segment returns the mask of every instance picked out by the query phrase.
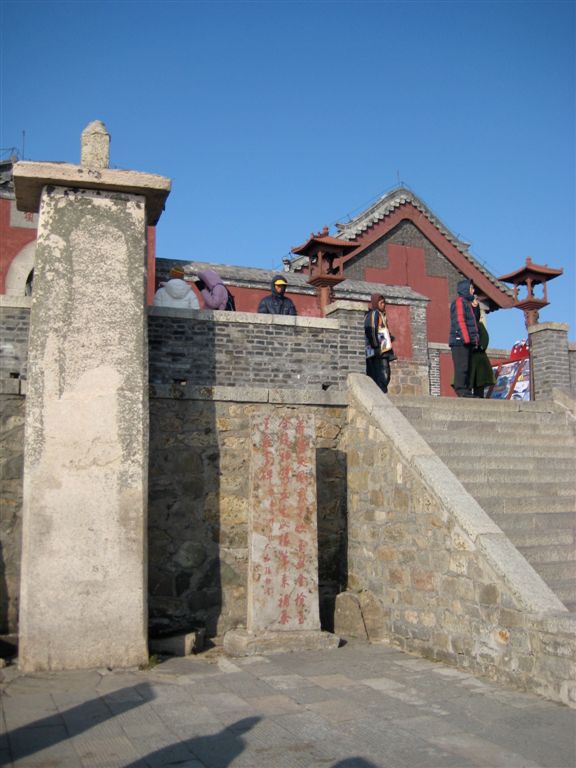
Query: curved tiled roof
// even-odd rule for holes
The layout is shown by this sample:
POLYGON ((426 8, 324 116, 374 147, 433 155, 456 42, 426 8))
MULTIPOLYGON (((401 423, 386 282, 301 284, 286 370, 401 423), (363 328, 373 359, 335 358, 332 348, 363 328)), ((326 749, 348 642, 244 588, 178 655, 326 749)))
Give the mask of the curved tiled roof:
MULTIPOLYGON (((286 275, 290 290, 299 293, 316 294, 316 289, 308 283, 309 275, 301 273, 283 273, 278 270, 272 270, 234 265, 193 261, 176 261, 168 259, 156 259, 157 276, 162 279, 166 279, 171 267, 176 266, 183 268, 186 278, 191 279, 201 271, 207 269, 214 269, 226 284, 232 286, 269 289, 273 276, 281 273, 286 275)), ((335 287, 335 294, 337 298, 348 298, 362 300, 368 300, 371 294, 377 291, 384 293, 387 298, 402 300, 418 300, 427 301, 428 299, 407 286, 394 286, 359 280, 346 279, 335 287)))
POLYGON ((378 201, 352 220, 344 224, 336 222, 336 226, 339 231, 339 237, 351 241, 405 204, 410 204, 426 217, 426 218, 465 258, 493 284, 505 294, 512 295, 510 288, 497 278, 469 253, 469 244, 457 238, 431 210, 424 202, 408 189, 404 187, 399 187, 381 197, 378 201))

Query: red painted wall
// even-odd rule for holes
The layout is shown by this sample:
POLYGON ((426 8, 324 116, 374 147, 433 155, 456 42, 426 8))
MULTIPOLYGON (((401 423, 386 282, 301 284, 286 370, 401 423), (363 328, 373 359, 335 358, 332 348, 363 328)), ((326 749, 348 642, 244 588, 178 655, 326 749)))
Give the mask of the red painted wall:
POLYGON ((427 325, 428 341, 433 342, 447 343, 449 334, 450 322, 449 308, 451 300, 449 296, 448 279, 443 277, 429 276, 426 271, 424 249, 393 244, 388 244, 387 248, 388 256, 388 268, 365 268, 365 279, 370 282, 380 282, 386 284, 407 286, 430 299, 427 310, 427 325))
MULTIPOLYGON (((263 297, 270 295, 271 291, 262 289, 243 287, 230 285, 229 288, 234 295, 237 311, 248 312, 257 312, 258 306, 263 297)), ((299 316, 316 317, 322 316, 317 301, 316 296, 297 294, 292 293, 288 290, 287 295, 294 303, 299 316)))
POLYGON ((13 260, 22 249, 26 245, 36 239, 36 229, 15 227, 10 227, 10 214, 11 200, 2 198, 0 200, 0 294, 4 294, 6 290, 5 284, 8 271, 13 260))

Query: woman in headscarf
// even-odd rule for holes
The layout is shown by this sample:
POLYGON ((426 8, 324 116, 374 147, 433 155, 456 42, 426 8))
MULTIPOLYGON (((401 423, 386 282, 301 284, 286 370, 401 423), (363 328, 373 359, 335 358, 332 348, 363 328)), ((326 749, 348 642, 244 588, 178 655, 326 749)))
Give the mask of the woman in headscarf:
POLYGON ((483 398, 486 386, 495 385, 495 377, 492 365, 486 353, 489 342, 489 335, 485 323, 485 316, 480 306, 478 299, 475 295, 472 302, 472 307, 478 327, 479 335, 479 340, 478 347, 472 350, 471 354, 469 379, 473 397, 478 398, 483 398))
POLYGON ((366 372, 375 382, 383 392, 387 393, 391 375, 390 361, 396 359, 392 346, 393 337, 389 331, 386 313, 386 303, 383 295, 374 293, 371 297, 370 307, 365 316, 364 325, 366 341, 366 372))
POLYGON ((207 269, 202 271, 198 272, 197 277, 196 286, 200 292, 204 301, 206 309, 215 310, 225 310, 228 299, 228 291, 217 272, 211 269, 207 269))

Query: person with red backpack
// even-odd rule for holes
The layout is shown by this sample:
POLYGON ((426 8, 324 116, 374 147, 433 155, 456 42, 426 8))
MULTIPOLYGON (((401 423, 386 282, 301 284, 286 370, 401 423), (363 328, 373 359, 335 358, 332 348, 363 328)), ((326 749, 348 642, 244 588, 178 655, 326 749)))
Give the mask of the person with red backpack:
POLYGON ((479 331, 472 304, 474 298, 474 287, 471 280, 466 279, 458 282, 457 287, 457 297, 452 303, 450 309, 450 327, 449 344, 452 355, 454 370, 454 379, 452 385, 458 397, 473 397, 470 384, 470 369, 472 352, 479 347, 479 331))

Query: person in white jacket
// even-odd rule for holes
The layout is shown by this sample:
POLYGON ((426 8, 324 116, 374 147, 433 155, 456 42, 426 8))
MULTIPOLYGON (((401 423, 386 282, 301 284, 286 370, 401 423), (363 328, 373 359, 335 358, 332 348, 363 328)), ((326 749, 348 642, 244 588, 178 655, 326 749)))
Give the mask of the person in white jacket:
POLYGON ((199 302, 196 295, 188 283, 183 279, 184 273, 182 269, 175 267, 170 270, 170 279, 159 288, 154 295, 153 302, 154 306, 194 309, 199 309, 199 302))

